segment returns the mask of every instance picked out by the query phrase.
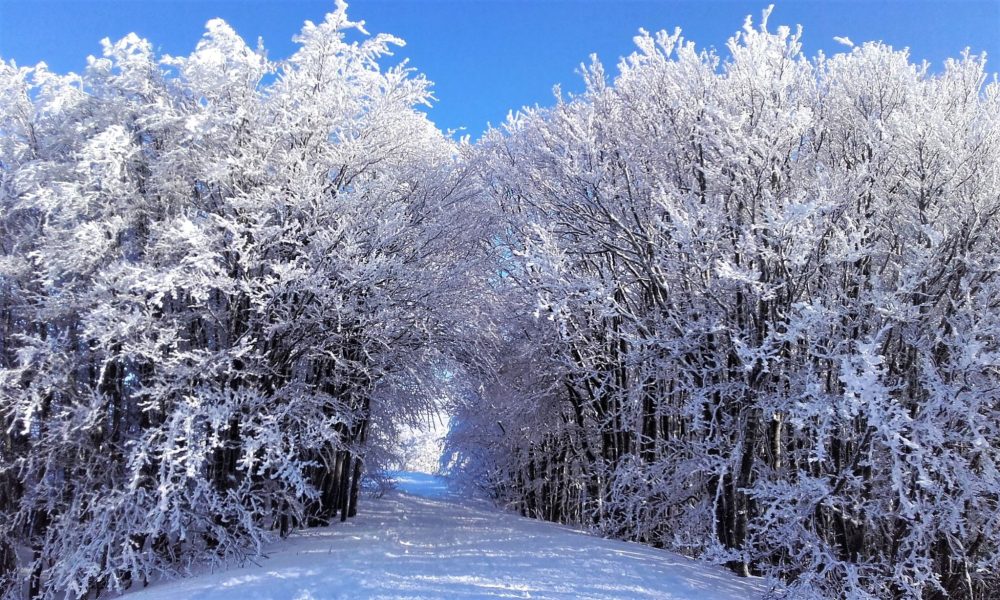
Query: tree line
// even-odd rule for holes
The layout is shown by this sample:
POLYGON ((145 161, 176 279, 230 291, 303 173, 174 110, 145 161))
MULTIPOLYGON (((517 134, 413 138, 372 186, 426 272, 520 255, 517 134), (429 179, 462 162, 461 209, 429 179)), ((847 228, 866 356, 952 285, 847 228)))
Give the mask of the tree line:
POLYGON ((725 57, 697 48, 678 33, 639 34, 636 52, 621 61, 612 80, 596 60, 584 68, 586 92, 546 108, 524 110, 479 142, 471 160, 499 226, 494 238, 505 345, 495 378, 477 395, 459 399, 450 444, 452 466, 525 515, 588 526, 607 536, 639 541, 724 563, 740 574, 768 576, 789 596, 838 598, 991 598, 1000 593, 1000 413, 998 243, 1000 196, 1000 86, 987 82, 983 58, 966 54, 935 73, 883 44, 870 43, 833 56, 803 57, 798 30, 767 30, 767 11, 760 27, 749 22, 729 41, 725 57))
POLYGON ((1000 210, 1000 87, 986 82, 985 59, 967 54, 936 72, 883 44, 869 43, 832 56, 804 57, 798 31, 747 22, 720 57, 672 33, 642 33, 612 78, 596 59, 582 68, 586 90, 546 108, 523 109, 474 144, 443 135, 421 111, 432 99, 428 80, 405 65, 386 66, 396 37, 366 33, 340 6, 320 24, 305 23, 291 58, 273 60, 215 19, 189 57, 156 56, 148 42, 133 35, 111 43, 78 76, 0 61, 0 591, 13 597, 89 597, 188 572, 193 565, 248 560, 272 537, 354 516, 362 494, 398 456, 399 428, 418 423, 444 401, 454 421, 446 443, 449 470, 523 513, 681 552, 780 583, 779 593, 835 598, 989 598, 1000 592, 1000 304, 998 218, 1000 210))
POLYGON ((430 100, 429 82, 403 65, 382 69, 379 63, 399 41, 388 35, 365 36, 340 7, 320 24, 305 23, 294 56, 272 63, 262 49, 250 49, 223 21, 213 20, 190 57, 155 57, 150 43, 133 35, 104 46, 80 76, 4 63, 0 68, 0 391, 0 586, 5 596, 86 597, 186 571, 194 564, 244 560, 259 553, 267 538, 355 515, 365 469, 377 471, 391 461, 396 427, 418 421, 431 409, 441 386, 432 375, 457 346, 454 324, 467 311, 469 279, 461 272, 476 263, 457 254, 475 230, 453 212, 464 196, 454 145, 416 108, 430 100))

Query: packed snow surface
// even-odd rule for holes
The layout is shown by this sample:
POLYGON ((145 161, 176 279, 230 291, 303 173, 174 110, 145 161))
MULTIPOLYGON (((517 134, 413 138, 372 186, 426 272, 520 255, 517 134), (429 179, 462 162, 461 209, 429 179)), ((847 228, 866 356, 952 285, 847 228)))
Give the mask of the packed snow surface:
POLYGON ((128 595, 132 600, 229 599, 285 599, 296 600, 354 598, 522 598, 581 599, 586 598, 684 600, 750 600, 763 597, 767 589, 759 582, 737 578, 725 570, 643 545, 602 539, 569 528, 501 512, 484 503, 455 495, 441 478, 417 473, 398 473, 398 489, 379 499, 365 499, 358 517, 326 528, 306 529, 268 548, 268 557, 252 565, 156 585, 128 595))

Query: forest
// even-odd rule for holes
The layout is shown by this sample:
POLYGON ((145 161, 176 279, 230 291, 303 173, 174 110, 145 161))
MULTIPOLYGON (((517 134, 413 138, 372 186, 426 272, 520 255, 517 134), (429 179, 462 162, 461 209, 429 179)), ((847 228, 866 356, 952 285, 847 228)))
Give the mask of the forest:
POLYGON ((252 561, 269 539, 354 517, 400 457, 400 432, 445 411, 452 416, 441 469, 519 513, 685 554, 774 582, 776 598, 1000 598, 1000 82, 988 78, 984 57, 966 53, 935 70, 882 43, 869 42, 829 56, 804 56, 800 30, 748 19, 722 52, 702 49, 677 32, 641 32, 613 75, 595 57, 581 67, 585 92, 556 95, 549 107, 524 108, 476 142, 440 131, 424 112, 433 99, 428 79, 391 53, 403 40, 365 31, 340 4, 320 23, 305 22, 292 57, 275 60, 214 19, 189 57, 160 55, 136 34, 110 41, 80 75, 0 61, 0 596, 14 598, 91 598, 187 573, 193 565, 252 561))

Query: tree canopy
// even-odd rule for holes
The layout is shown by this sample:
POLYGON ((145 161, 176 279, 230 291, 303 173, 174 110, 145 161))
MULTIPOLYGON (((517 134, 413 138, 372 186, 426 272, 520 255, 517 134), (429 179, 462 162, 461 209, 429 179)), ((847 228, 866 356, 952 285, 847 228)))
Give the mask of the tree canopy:
POLYGON ((442 404, 453 414, 445 457, 449 471, 523 513, 687 553, 780 583, 782 591, 834 598, 987 598, 1000 592, 1000 99, 1000 84, 986 82, 983 58, 966 54, 935 73, 882 43, 866 43, 834 56, 803 56, 799 31, 746 22, 720 57, 671 32, 642 33, 612 79, 596 57, 583 70, 586 92, 516 114, 475 144, 449 139, 426 118, 431 83, 404 63, 387 64, 397 38, 366 33, 340 6, 320 24, 305 22, 292 57, 275 61, 216 19, 188 57, 156 56, 150 43, 133 35, 104 46, 80 76, 0 61, 0 591, 34 597, 81 597, 187 571, 193 564, 246 560, 271 536, 354 516, 361 494, 398 455, 398 429, 418 423, 442 404))

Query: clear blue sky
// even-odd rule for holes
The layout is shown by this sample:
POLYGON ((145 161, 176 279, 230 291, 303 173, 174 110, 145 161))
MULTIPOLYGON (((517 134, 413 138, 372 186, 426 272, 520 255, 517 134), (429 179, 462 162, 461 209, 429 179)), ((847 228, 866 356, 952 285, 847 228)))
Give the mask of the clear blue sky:
MULTIPOLYGON (((365 19, 369 32, 389 32, 405 39, 409 45, 397 53, 433 80, 438 101, 429 115, 443 129, 462 127, 476 139, 488 122, 501 123, 509 110, 525 105, 551 103, 552 84, 561 83, 567 92, 580 89, 576 67, 595 51, 609 67, 632 50, 632 38, 640 27, 652 31, 680 26, 699 46, 723 49, 726 39, 741 26, 747 13, 757 17, 770 0, 709 2, 700 0, 626 1, 400 0, 354 0, 348 12, 354 20, 365 19)), ((285 58, 295 48, 290 40, 306 19, 318 21, 333 7, 333 1, 293 0, 0 0, 0 57, 27 65, 43 60, 56 71, 82 70, 87 55, 100 53, 99 40, 106 36, 117 39, 134 30, 164 53, 187 54, 195 47, 207 19, 222 16, 253 46, 260 35, 272 58, 285 58)), ((936 68, 966 47, 992 56, 990 71, 1000 71, 1000 0, 855 0, 821 1, 778 0, 770 24, 803 24, 806 52, 842 50, 832 36, 849 36, 855 43, 880 39, 896 47, 909 47, 915 60, 928 60, 936 68)))

